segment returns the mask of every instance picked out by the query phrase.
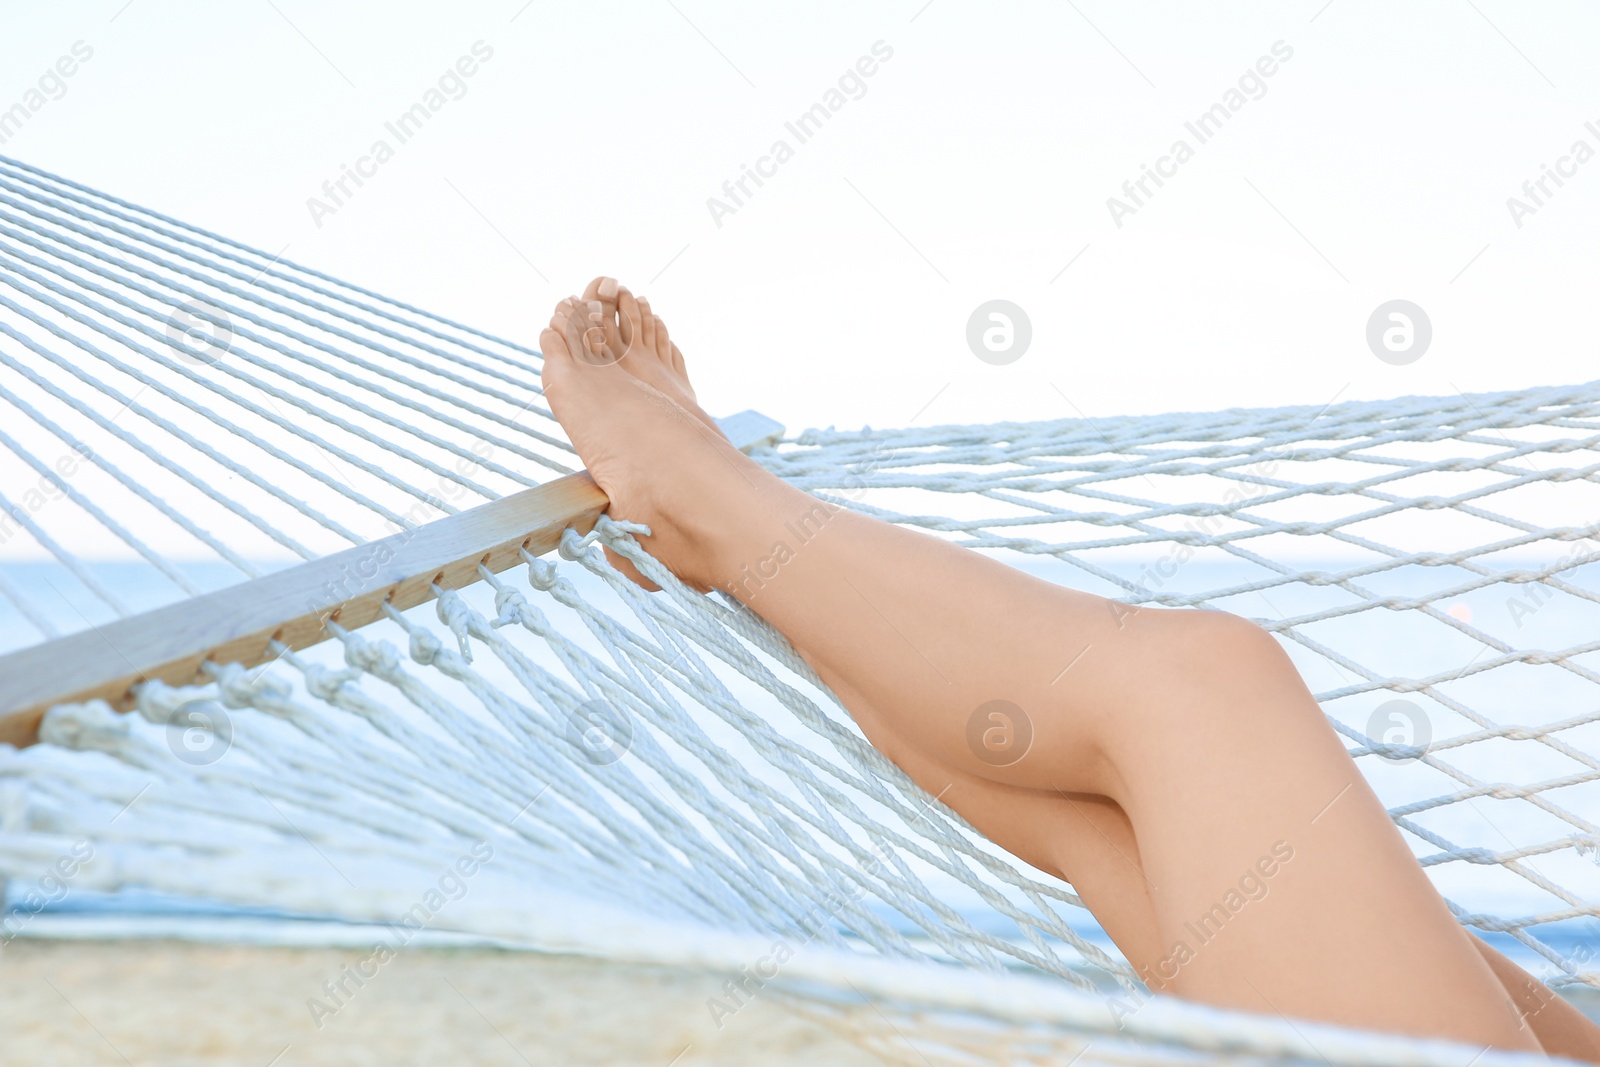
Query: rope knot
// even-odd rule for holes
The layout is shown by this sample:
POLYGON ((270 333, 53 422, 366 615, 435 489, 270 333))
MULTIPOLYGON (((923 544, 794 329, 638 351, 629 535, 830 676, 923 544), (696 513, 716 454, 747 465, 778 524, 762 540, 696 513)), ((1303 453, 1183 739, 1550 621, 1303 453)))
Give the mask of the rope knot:
POLYGON ((495 605, 498 617, 492 625, 499 626, 511 621, 513 616, 521 613, 527 606, 527 600, 520 591, 510 586, 499 586, 495 598, 495 605))
POLYGON ((430 631, 418 628, 410 634, 409 654, 413 661, 424 666, 431 666, 443 648, 442 642, 430 631))
POLYGON ((575 562, 580 560, 588 548, 596 538, 596 533, 592 531, 587 535, 580 535, 570 527, 563 531, 558 546, 558 552, 561 557, 575 562))
POLYGON ((440 620, 447 625, 456 638, 463 658, 467 663, 472 663, 472 653, 469 639, 472 610, 456 590, 448 590, 439 596, 437 602, 437 613, 440 620))
POLYGON ((336 703, 339 692, 345 684, 359 677, 355 672, 344 670, 333 670, 322 664, 308 664, 303 669, 304 682, 308 692, 319 699, 332 704, 336 703))
POLYGON ((113 753, 126 745, 130 735, 130 724, 127 717, 118 714, 104 701, 98 700, 83 704, 57 706, 48 710, 41 721, 39 733, 40 741, 61 748, 82 751, 98 750, 113 753))
MULTIPOLYGON (((164 685, 158 681, 151 681, 139 686, 135 696, 135 711, 148 722, 157 726, 171 726, 181 710, 197 702, 182 689, 164 685)), ((200 690, 189 689, 189 695, 200 690)))
POLYGON ((229 709, 238 710, 252 707, 259 701, 282 701, 290 697, 291 687, 287 682, 262 674, 252 676, 248 669, 238 664, 227 664, 213 671, 222 704, 229 709))
POLYGON ((347 664, 356 670, 380 677, 391 677, 400 671, 400 660, 396 649, 386 641, 370 642, 353 634, 345 636, 345 659, 347 664))
POLYGON ((542 559, 534 559, 529 562, 529 570, 528 581, 531 586, 541 591, 548 591, 553 588, 559 577, 558 567, 552 562, 542 559))
POLYGON ((614 548, 620 543, 630 543, 634 537, 651 537, 651 529, 648 525, 624 520, 616 520, 607 515, 601 515, 590 538, 599 539, 614 548))
POLYGON ((139 685, 135 691, 135 710, 147 721, 156 725, 164 725, 169 722, 177 707, 181 706, 184 702, 178 690, 158 679, 152 679, 139 685))
POLYGON ((650 536, 651 531, 648 525, 622 520, 616 520, 602 514, 589 534, 580 536, 570 527, 563 531, 559 544, 559 553, 562 557, 576 562, 581 561, 587 549, 598 540, 612 547, 618 542, 626 539, 628 535, 650 536))

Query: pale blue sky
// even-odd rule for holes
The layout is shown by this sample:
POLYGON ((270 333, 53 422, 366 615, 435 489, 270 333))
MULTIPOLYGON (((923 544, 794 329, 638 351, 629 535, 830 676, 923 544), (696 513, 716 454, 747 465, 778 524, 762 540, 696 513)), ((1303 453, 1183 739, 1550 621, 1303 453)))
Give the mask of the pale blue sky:
POLYGON ((552 302, 605 271, 650 294, 689 356, 713 411, 757 407, 793 427, 1042 418, 1481 390, 1593 378, 1594 235, 1600 218, 1600 160, 1581 167, 1519 230, 1505 201, 1589 132, 1599 75, 1588 52, 1600 14, 1578 3, 1324 1, 1188 4, 899 2, 762 7, 684 0, 593 6, 506 2, 435 4, 110 0, 76 5, 0 5, 0 110, 16 102, 80 39, 94 55, 0 152, 530 343, 552 302), (1281 40, 1293 57, 1119 229, 1105 204, 1281 40), (707 204, 880 42, 893 56, 719 228, 707 204), (1381 363, 1365 346, 1366 319, 1381 302, 1414 300, 1433 320, 1432 349, 1409 367, 1381 363), (1032 349, 1007 367, 978 361, 964 341, 968 314, 992 297, 1018 303, 1032 318, 1032 349), (404 145, 384 131, 480 41, 493 53, 404 145), (306 201, 384 137, 396 150, 354 197, 317 225, 306 201))

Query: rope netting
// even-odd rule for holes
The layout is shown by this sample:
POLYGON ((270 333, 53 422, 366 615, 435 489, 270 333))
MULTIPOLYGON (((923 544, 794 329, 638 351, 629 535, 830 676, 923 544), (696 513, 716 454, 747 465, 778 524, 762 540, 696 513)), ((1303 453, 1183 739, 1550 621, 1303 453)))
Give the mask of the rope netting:
MULTIPOLYGON (((0 875, 11 880, 8 937, 45 903, 135 909, 155 899, 479 933, 517 944, 719 968, 743 975, 710 1011, 732 1017, 753 996, 772 996, 845 1027, 889 1057, 981 1063, 1006 1047, 1009 1062, 1144 1062, 1193 1050, 1277 1062, 1464 1063, 1458 1048, 1222 1013, 1152 998, 1070 889, 1002 853, 882 757, 784 640, 738 602, 686 589, 639 550, 627 525, 605 521, 588 538, 569 531, 559 552, 417 608, 253 669, 222 664, 207 687, 143 686, 134 717, 94 704, 54 708, 36 745, 0 761, 0 875), (631 557, 664 591, 647 595, 607 564, 596 539, 631 557)), ((783 478, 827 500, 946 538, 1064 584, 1140 605, 1215 607, 1253 618, 1279 636, 1462 923, 1512 950, 1552 986, 1600 985, 1589 928, 1600 912, 1600 694, 1599 384, 1495 394, 1152 417, 804 434, 753 455, 783 478)), ((0 652, 35 644, 419 525, 579 466, 538 392, 538 354, 3 158, 0 162, 0 652)))

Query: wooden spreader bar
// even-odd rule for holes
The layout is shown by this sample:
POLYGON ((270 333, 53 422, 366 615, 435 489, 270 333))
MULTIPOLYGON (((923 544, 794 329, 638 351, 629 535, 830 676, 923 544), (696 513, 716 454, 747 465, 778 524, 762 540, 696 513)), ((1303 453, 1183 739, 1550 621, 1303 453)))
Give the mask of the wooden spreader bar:
MULTIPOLYGON (((137 684, 155 678, 174 686, 202 684, 210 680, 201 666, 207 662, 255 666, 274 658, 273 641, 297 650, 328 640, 327 620, 351 630, 383 618, 385 602, 402 611, 433 599, 433 588, 458 589, 480 581, 479 565, 497 574, 519 563, 523 549, 537 556, 555 548, 567 527, 588 533, 609 501, 586 472, 578 472, 400 533, 201 596, 0 656, 0 742, 22 747, 36 742, 43 713, 54 705, 103 699, 121 712, 131 709, 137 684)), ((735 446, 745 451, 777 440, 784 427, 749 410, 718 422, 735 446)))

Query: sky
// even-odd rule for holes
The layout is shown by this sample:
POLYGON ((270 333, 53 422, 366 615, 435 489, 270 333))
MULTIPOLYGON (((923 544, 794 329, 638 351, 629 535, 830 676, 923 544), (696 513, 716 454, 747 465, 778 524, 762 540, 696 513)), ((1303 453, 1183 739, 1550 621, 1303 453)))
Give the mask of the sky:
MULTIPOLYGON (((1 153, 531 345, 555 301, 605 273, 650 296, 688 358, 705 406, 717 415, 754 407, 794 430, 1113 415, 1486 391, 1594 378, 1592 317, 1600 170, 1574 143, 1600 148, 1600 75, 1588 51, 1600 13, 1579 3, 1415 2, 981 4, 949 0, 761 6, 670 0, 591 6, 520 0, 444 4, 100 0, 65 5, 0 4, 0 111, 44 85, 45 104, 7 135, 1 153), (1373 313, 1396 300, 1421 311, 1432 339, 1404 363, 1381 358, 1367 341, 1373 313), (996 299, 1022 311, 1026 329, 979 311, 996 299), (49 73, 76 49, 93 53, 63 79, 49 73), (369 175, 334 199, 346 167, 369 175), (389 128, 420 102, 427 122, 389 128)), ((1415 310, 1409 323, 1379 315, 1379 329, 1420 336, 1415 310)))

